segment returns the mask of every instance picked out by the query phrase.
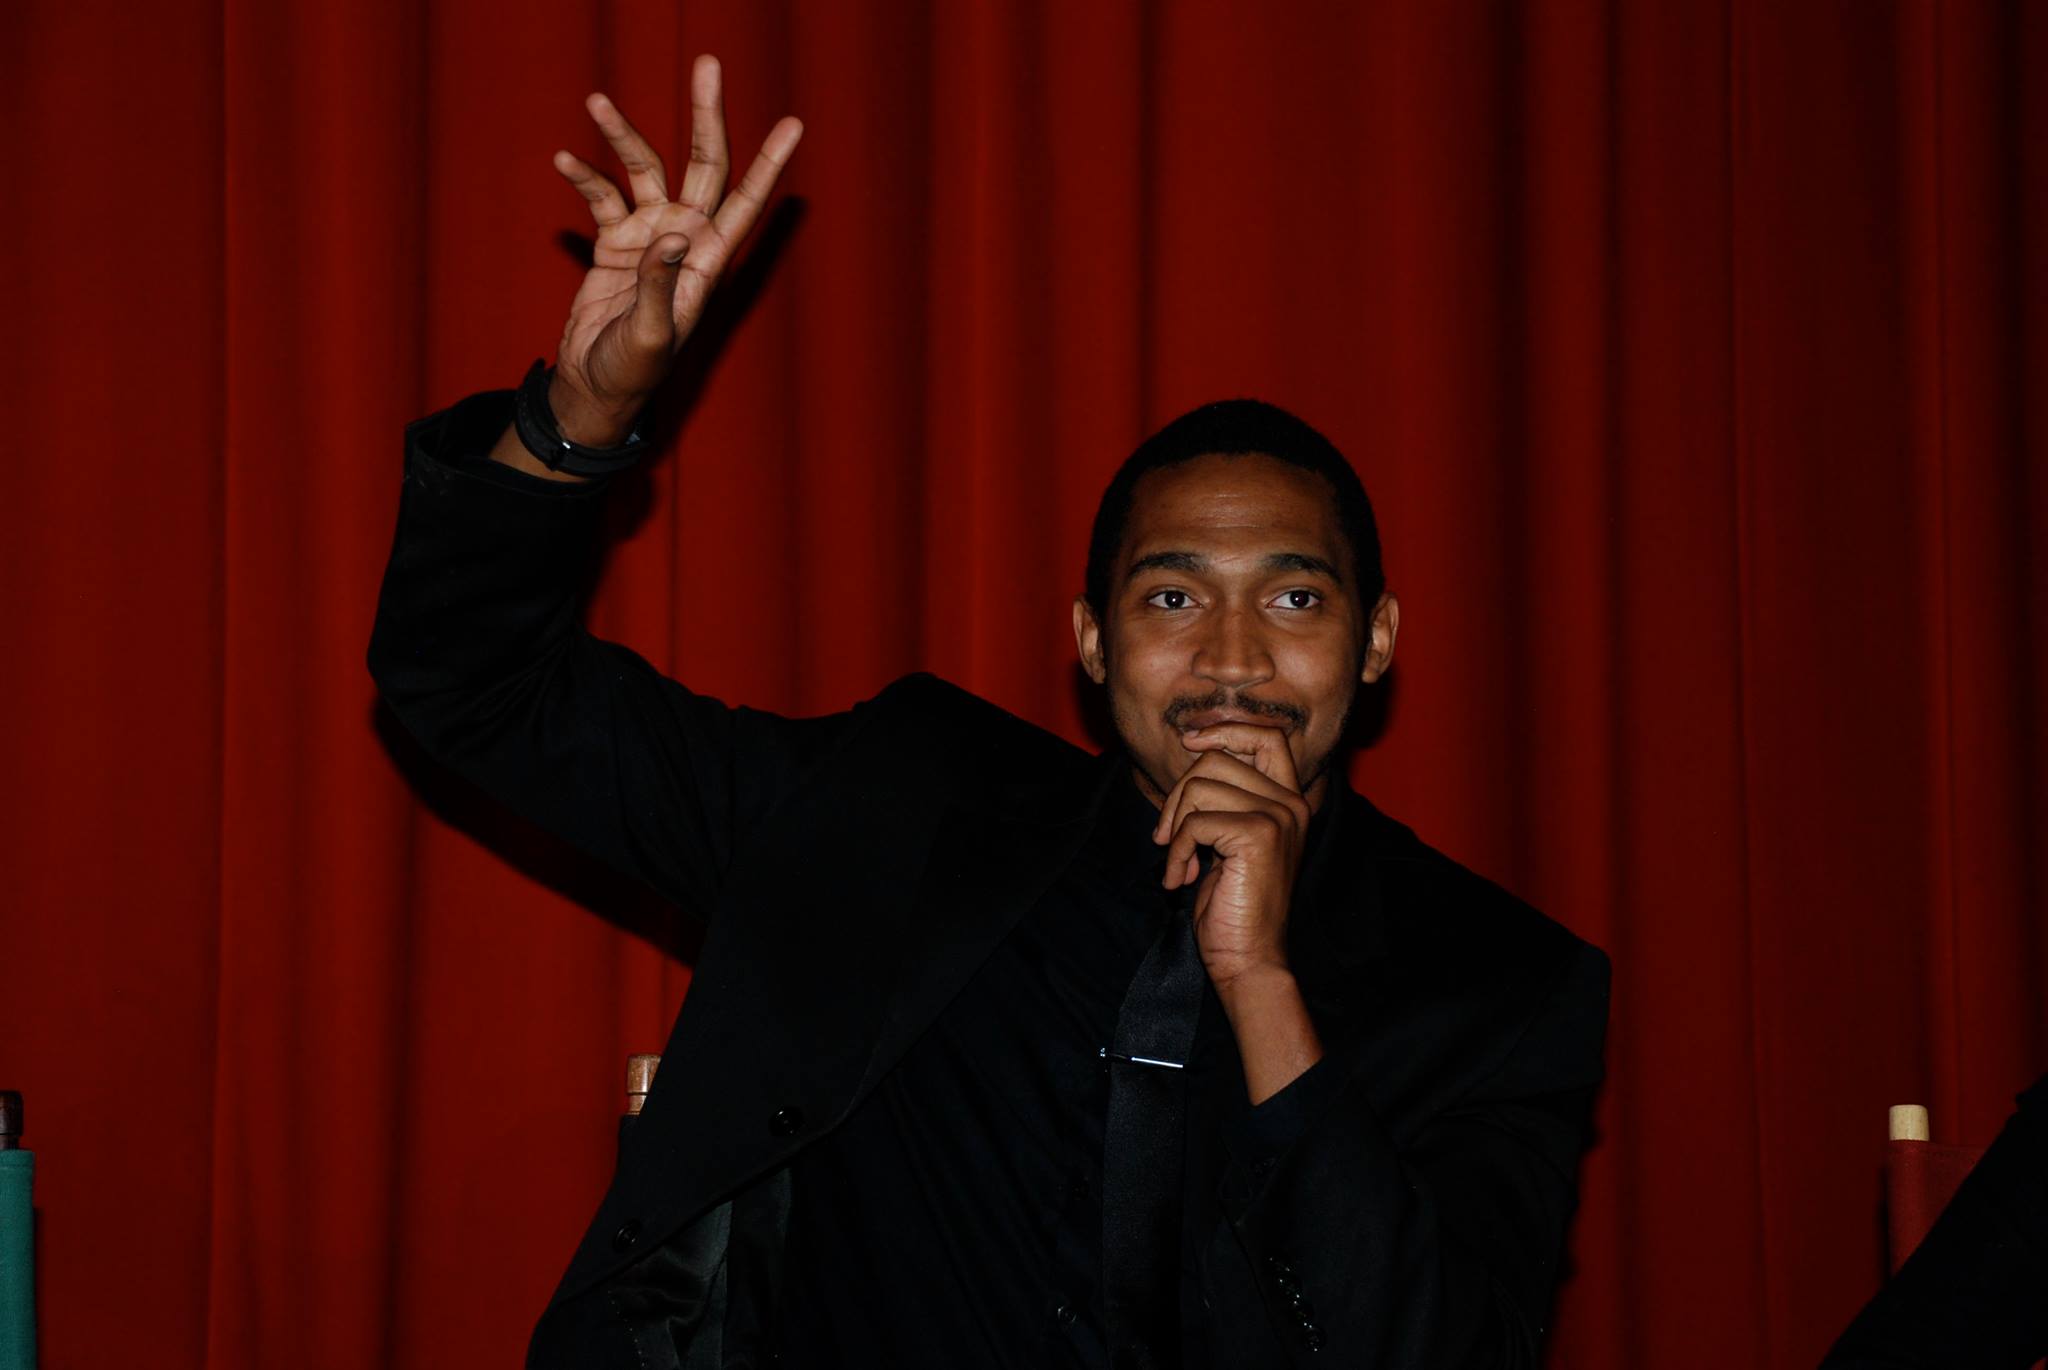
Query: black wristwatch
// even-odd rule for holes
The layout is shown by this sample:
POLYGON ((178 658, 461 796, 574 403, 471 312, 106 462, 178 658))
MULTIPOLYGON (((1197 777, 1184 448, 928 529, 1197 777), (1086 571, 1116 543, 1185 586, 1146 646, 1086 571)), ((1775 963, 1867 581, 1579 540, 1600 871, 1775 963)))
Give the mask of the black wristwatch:
POLYGON ((624 442, 612 447, 593 447, 571 441, 562 435, 547 399, 552 372, 543 359, 536 359, 520 384, 515 399, 515 429, 523 445, 549 470, 589 477, 610 475, 634 465, 649 448, 636 425, 624 442))

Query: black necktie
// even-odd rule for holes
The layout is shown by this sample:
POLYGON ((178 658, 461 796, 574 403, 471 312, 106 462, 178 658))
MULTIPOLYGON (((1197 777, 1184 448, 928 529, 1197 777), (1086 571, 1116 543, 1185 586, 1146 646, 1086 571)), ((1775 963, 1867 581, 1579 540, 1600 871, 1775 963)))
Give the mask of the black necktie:
POLYGON ((1104 1050, 1110 1077, 1103 1164, 1105 1330, 1115 1370, 1166 1370, 1180 1362, 1180 1309, 1181 1219, 1186 1140, 1186 1081, 1207 979, 1193 929, 1192 904, 1199 880, 1174 892, 1161 928, 1126 992, 1111 1044, 1104 1050))

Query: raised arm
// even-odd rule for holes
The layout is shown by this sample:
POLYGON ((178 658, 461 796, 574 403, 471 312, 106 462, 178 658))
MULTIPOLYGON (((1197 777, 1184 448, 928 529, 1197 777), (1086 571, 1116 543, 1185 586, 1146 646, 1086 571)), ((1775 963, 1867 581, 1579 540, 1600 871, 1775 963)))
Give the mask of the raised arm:
MULTIPOLYGON (((752 816, 771 806, 842 726, 837 719, 800 722, 722 705, 671 681, 627 648, 590 636, 582 623, 582 592, 600 536, 605 483, 552 472, 525 449, 512 426, 510 393, 490 391, 408 426, 400 514, 369 651, 369 667, 388 706, 432 755, 522 814, 701 914, 708 913, 734 845, 752 816)), ((671 366, 737 243, 754 224, 801 131, 793 118, 778 123, 738 190, 725 195, 727 168, 718 65, 706 56, 692 70, 693 150, 679 199, 668 200, 662 161, 603 95, 589 97, 590 112, 622 159, 637 205, 629 210, 612 182, 566 151, 555 154, 555 166, 585 197, 599 226, 595 262, 572 303, 548 393, 562 434, 588 446, 616 445, 671 366)))

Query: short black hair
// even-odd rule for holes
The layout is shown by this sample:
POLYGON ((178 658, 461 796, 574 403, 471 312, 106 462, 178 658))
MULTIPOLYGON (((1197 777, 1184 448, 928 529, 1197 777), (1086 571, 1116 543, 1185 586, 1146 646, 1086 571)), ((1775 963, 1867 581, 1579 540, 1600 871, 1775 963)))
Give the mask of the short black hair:
POLYGON ((1334 491, 1340 528, 1351 548, 1360 597, 1368 616, 1385 588, 1381 546, 1371 503, 1352 465, 1326 437, 1304 420, 1277 406, 1256 399, 1232 399, 1204 405, 1177 417, 1139 445, 1115 473, 1103 495, 1093 524, 1084 583, 1085 598, 1100 620, 1109 602, 1109 576, 1124 541, 1138 480, 1150 472, 1204 456, 1262 454, 1322 476, 1334 491))

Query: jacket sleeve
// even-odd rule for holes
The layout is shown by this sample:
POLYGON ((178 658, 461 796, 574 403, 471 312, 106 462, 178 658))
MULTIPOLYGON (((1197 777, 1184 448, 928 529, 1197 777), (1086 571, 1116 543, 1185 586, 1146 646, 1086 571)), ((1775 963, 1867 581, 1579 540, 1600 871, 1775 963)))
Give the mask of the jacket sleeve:
POLYGON ((1556 986, 1503 1060, 1480 1085, 1405 1139, 1396 1140, 1369 1102, 1362 1080, 1342 1077, 1328 1057, 1275 1098, 1295 1135, 1279 1147, 1240 1134, 1223 1186, 1225 1213, 1251 1269, 1265 1316, 1245 1308, 1234 1321, 1266 1322, 1287 1349, 1287 1365, 1421 1369, 1425 1367, 1534 1367, 1556 1282, 1602 1062, 1609 970, 1604 953, 1580 944, 1556 986))
POLYGON ((582 624, 583 589, 599 550, 605 484, 546 481, 490 461, 487 454, 511 418, 511 391, 481 393, 408 426, 398 523, 369 646, 368 667, 386 704, 429 754, 520 814, 701 916, 708 915, 736 845, 844 729, 848 715, 799 721, 721 703, 688 690, 621 645, 596 638, 582 624))

